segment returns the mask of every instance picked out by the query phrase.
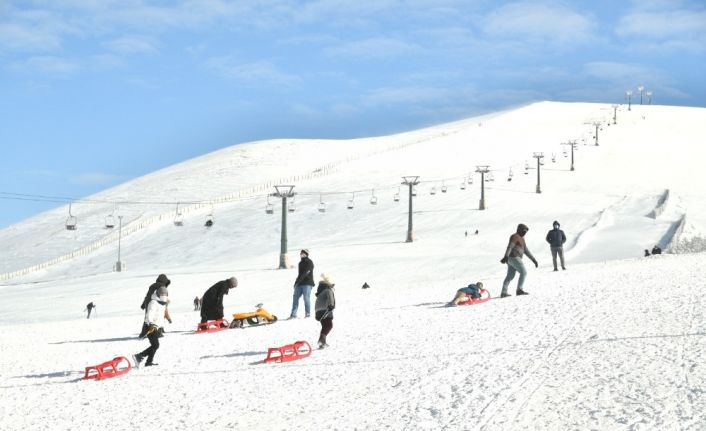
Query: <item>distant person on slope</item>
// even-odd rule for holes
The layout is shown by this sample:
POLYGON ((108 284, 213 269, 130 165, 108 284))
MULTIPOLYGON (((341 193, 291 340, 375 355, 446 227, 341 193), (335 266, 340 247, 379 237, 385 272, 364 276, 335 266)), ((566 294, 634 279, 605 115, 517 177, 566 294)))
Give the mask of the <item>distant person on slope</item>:
POLYGON ((294 283, 293 288, 294 290, 292 307, 289 319, 293 319, 297 317, 299 302, 299 298, 304 296, 305 316, 306 318, 310 317, 310 298, 311 292, 315 284, 313 277, 314 264, 309 257, 309 251, 303 248, 300 252, 300 257, 301 259, 298 266, 298 275, 294 283))
POLYGON ((333 326, 333 311, 335 308, 335 300, 334 287, 335 285, 327 274, 322 273, 316 294, 315 309, 315 319, 321 323, 321 329, 318 344, 319 348, 323 348, 328 347, 327 340, 327 336, 330 332, 333 326))
POLYGON ((197 295, 197 297, 195 297, 193 302, 194 306, 194 311, 198 311, 200 308, 201 303, 200 300, 197 295))
POLYGON ((562 270, 566 270, 565 265, 563 249, 563 245, 566 241, 566 237, 564 233, 560 228, 560 225, 558 221, 553 221, 553 229, 548 232, 546 237, 546 241, 550 244, 550 249, 552 256, 554 271, 558 271, 557 264, 557 254, 560 258, 562 270))
POLYGON ((144 358, 147 358, 145 365, 148 366, 158 365, 153 362, 156 351, 159 349, 159 339, 163 330, 165 316, 168 302, 169 302, 167 286, 162 284, 153 292, 146 308, 145 323, 148 327, 146 335, 150 343, 149 347, 140 353, 133 355, 135 366, 138 367, 144 358))
POLYGON ((89 302, 86 307, 85 311, 87 311, 87 319, 90 319, 91 314, 92 310, 96 307, 93 303, 94 302, 89 302))
POLYGON ((500 262, 507 265, 507 274, 502 286, 501 299, 512 295, 507 293, 508 287, 517 272, 520 274, 516 292, 517 295, 527 295, 528 293, 522 289, 527 273, 522 260, 523 255, 526 254, 532 260, 536 267, 538 267, 538 263, 527 247, 524 238, 529 229, 525 224, 519 224, 516 233, 511 235, 506 251, 500 262))
POLYGON ((474 299, 477 299, 481 297, 481 292, 480 292, 483 287, 483 283, 479 281, 476 283, 472 283, 465 287, 458 289, 452 301, 447 304, 448 307, 454 307, 458 305, 461 301, 465 299, 469 296, 474 299))
POLYGON ((657 245, 655 245, 651 251, 652 255, 658 255, 662 253, 662 249, 657 245))
MULTIPOLYGON (((141 309, 145 310, 145 319, 143 319, 143 323, 139 338, 144 338, 147 334, 148 329, 148 325, 146 322, 147 312, 147 308, 155 291, 161 287, 168 287, 171 283, 165 274, 160 274, 157 278, 155 283, 150 285, 141 305, 141 309)), ((164 312, 165 317, 167 321, 172 322, 171 318, 168 311, 167 307, 165 307, 164 312)))
POLYGON ((237 279, 234 277, 228 278, 230 279, 220 281, 209 288, 204 294, 201 300, 201 324, 210 320, 218 320, 223 319, 224 314, 223 303, 223 297, 228 294, 230 289, 237 287, 238 283, 237 279))

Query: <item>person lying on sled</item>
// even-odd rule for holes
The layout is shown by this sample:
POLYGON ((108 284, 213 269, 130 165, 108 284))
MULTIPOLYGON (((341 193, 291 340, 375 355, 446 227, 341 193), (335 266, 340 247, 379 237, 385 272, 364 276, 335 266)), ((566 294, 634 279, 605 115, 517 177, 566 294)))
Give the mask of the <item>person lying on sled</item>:
POLYGON ((479 281, 479 282, 470 284, 466 287, 461 288, 457 290, 456 294, 453 300, 446 305, 450 306, 450 307, 458 305, 461 301, 465 300, 469 297, 475 299, 481 298, 481 290, 483 287, 483 283, 479 281))

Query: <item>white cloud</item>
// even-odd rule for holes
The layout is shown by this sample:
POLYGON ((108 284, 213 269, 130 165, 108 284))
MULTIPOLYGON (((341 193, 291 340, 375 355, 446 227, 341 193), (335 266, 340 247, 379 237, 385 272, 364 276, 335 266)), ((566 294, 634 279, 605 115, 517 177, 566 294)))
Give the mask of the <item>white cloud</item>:
POLYGON ((231 56, 209 58, 206 62, 206 66, 224 78, 246 83, 250 83, 255 82, 263 84, 270 84, 288 86, 292 85, 300 80, 298 76, 281 72, 275 65, 268 61, 262 61, 246 63, 241 62, 231 56))
POLYGON ((645 38, 653 40, 677 38, 685 42, 690 41, 704 43, 706 39, 706 11, 696 12, 681 10, 670 10, 655 12, 639 12, 628 14, 622 18, 616 32, 620 36, 645 38))
POLYGON ((481 27, 485 34, 498 39, 513 39, 531 42, 540 42, 553 45, 570 45, 578 43, 583 43, 594 38, 593 32, 594 26, 584 13, 572 10, 559 4, 550 3, 544 4, 533 2, 519 2, 503 6, 490 13, 482 21, 481 27))
POLYGON ((424 103, 422 104, 436 103, 454 97, 454 92, 448 89, 431 87, 386 87, 376 89, 363 96, 361 100, 362 105, 370 107, 375 107, 405 104, 403 105, 424 103))
POLYGON ((424 49, 418 45, 409 43, 400 40, 389 38, 369 38, 366 39, 349 42, 330 47, 324 50, 326 54, 337 57, 354 60, 383 60, 387 58, 418 54, 424 49))
POLYGON ((40 74, 46 77, 55 78, 65 78, 73 75, 79 70, 79 66, 72 61, 61 57, 51 56, 34 56, 23 60, 14 62, 9 65, 8 69, 17 73, 25 73, 40 74))
POLYGON ((629 83, 636 85, 642 82, 649 82, 660 78, 662 74, 650 68, 628 63, 610 62, 592 62, 584 65, 583 69, 586 75, 603 80, 618 84, 623 83, 629 83))
POLYGON ((109 50, 122 54, 134 54, 153 53, 157 51, 156 42, 153 38, 144 36, 126 36, 111 40, 105 44, 109 50))

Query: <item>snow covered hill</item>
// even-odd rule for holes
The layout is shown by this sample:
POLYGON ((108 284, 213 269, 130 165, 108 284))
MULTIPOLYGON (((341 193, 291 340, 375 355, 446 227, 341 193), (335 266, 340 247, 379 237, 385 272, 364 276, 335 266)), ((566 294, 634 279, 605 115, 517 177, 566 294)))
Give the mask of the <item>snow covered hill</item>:
POLYGON ((615 125, 611 105, 544 102, 509 111, 391 136, 347 141, 278 140, 239 145, 172 166, 72 204, 77 230, 64 229, 68 206, 49 211, 0 231, 0 341, 4 349, 0 359, 0 429, 170 428, 177 429, 246 429, 264 424, 267 429, 589 429, 704 429, 704 320, 699 269, 705 262, 706 180, 701 164, 706 136, 706 109, 657 106, 620 107, 615 125), (273 184, 295 184, 295 212, 288 214, 290 259, 296 260, 298 248, 309 248, 318 273, 325 271, 335 278, 338 304, 330 350, 315 351, 310 358, 284 365, 260 365, 268 347, 317 338, 318 323, 306 318, 266 327, 193 335, 197 318, 190 301, 215 282, 235 274, 241 285, 225 299, 226 312, 249 311, 259 301, 281 318, 288 316, 295 270, 279 270, 280 207, 275 198, 273 215, 264 212, 273 184), (159 273, 169 274, 174 319, 157 355, 158 369, 141 369, 101 383, 81 381, 83 367, 141 350, 147 342, 135 340, 143 312, 138 308, 145 290, 159 273), (496 297, 506 268, 498 262, 510 235, 520 221, 529 225, 528 243, 541 265, 528 271, 528 297, 501 299, 470 307, 442 308, 458 288, 481 279, 496 297), (552 273, 550 253, 543 237, 557 219, 567 234, 567 272, 552 273), (414 206, 415 243, 406 243, 407 192, 400 184, 402 175, 420 175, 414 206), (124 216, 121 255, 128 271, 112 273, 117 256, 117 233, 102 226, 110 213, 124 216), (495 181, 485 183, 486 211, 478 210, 481 180, 475 165, 489 165, 495 181), (677 253, 641 259, 642 250, 657 244, 677 253), (153 404, 136 395, 150 388, 164 413, 155 416, 153 404), (97 304, 98 318, 86 321, 81 311, 90 300, 97 304), (539 195, 534 152, 544 152, 539 195), (576 140, 574 171, 565 144, 576 140), (177 201, 185 221, 180 228, 173 224, 177 201), (202 225, 210 213, 216 222, 210 229, 202 225), (601 121, 597 147, 593 123, 601 121))

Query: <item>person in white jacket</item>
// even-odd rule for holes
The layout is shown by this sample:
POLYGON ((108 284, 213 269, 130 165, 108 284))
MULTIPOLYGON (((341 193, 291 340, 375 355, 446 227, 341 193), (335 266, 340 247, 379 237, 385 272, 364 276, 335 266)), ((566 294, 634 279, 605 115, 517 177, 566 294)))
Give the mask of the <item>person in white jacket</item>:
POLYGON ((160 333, 164 325, 166 308, 169 301, 168 296, 168 291, 166 286, 160 286, 152 295, 146 309, 145 318, 145 324, 148 325, 147 335, 150 345, 147 349, 133 356, 136 368, 146 358, 145 366, 152 366, 157 364, 153 362, 156 351, 159 349, 159 341, 160 333))

